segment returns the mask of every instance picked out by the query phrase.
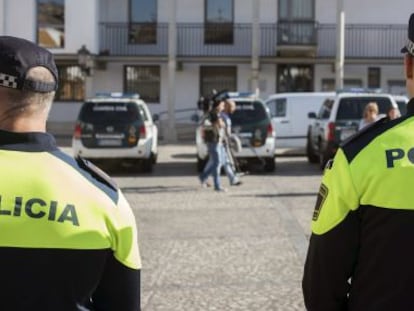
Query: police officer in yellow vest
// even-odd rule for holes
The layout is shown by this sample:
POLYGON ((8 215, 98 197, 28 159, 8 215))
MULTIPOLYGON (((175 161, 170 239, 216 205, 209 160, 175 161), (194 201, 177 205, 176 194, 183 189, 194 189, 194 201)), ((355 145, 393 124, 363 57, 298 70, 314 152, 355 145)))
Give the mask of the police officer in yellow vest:
POLYGON ((75 160, 62 152, 56 145, 54 138, 46 132, 46 121, 58 83, 58 73, 51 53, 27 40, 6 36, 0 36, 0 284, 0 310, 22 311, 35 310, 73 311, 78 310, 98 310, 131 311, 140 309, 140 270, 141 266, 135 219, 130 207, 120 190, 106 175, 89 163, 80 159, 75 160))
POLYGON ((407 115, 394 120, 383 118, 359 133, 341 146, 332 162, 328 162, 321 184, 313 216, 311 237, 305 265, 302 285, 306 309, 312 311, 339 310, 366 311, 414 310, 414 120, 414 79, 412 74, 414 70, 414 13, 409 20, 407 44, 403 49, 408 94, 411 98, 407 107, 407 115))

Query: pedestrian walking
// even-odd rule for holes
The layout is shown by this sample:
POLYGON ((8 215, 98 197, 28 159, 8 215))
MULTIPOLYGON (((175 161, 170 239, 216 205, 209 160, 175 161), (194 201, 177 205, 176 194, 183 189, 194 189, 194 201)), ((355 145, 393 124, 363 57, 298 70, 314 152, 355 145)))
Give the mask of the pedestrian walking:
POLYGON ((409 20, 407 45, 401 50, 404 55, 404 63, 407 91, 411 99, 407 106, 407 115, 393 120, 383 118, 342 145, 338 150, 334 159, 327 164, 319 191, 312 221, 312 231, 303 276, 303 291, 306 308, 312 311, 325 310, 378 311, 401 310, 414 310, 414 300, 412 296, 414 289, 414 249, 412 245, 414 238, 414 193, 412 189, 414 182, 414 80, 412 74, 414 70, 414 13, 409 20))
POLYGON ((230 144, 231 130, 232 123, 231 122, 231 114, 233 114, 236 109, 236 105, 234 101, 230 99, 224 99, 224 108, 222 112, 221 111, 221 116, 224 122, 225 127, 224 136, 224 141, 222 145, 222 164, 225 172, 229 180, 230 185, 235 186, 241 185, 242 183, 239 176, 236 171, 236 167, 235 163, 236 159, 233 156, 230 144))
POLYGON ((221 100, 217 100, 213 102, 211 110, 206 114, 202 121, 204 134, 204 139, 207 145, 209 160, 203 171, 199 177, 202 186, 204 187, 208 186, 207 181, 208 177, 212 174, 214 186, 214 190, 220 192, 225 192, 228 190, 221 186, 220 175, 222 161, 222 157, 224 130, 225 125, 221 115, 224 108, 224 102, 221 100))
POLYGON ((8 36, 0 36, 0 174, 1 178, 0 185, 0 273, 1 277, 0 296, 0 310, 57 310, 61 311, 90 310, 136 311, 140 309, 140 270, 141 266, 135 218, 122 192, 108 176, 85 160, 72 158, 58 148, 52 135, 46 132, 46 122, 58 84, 58 73, 52 54, 48 51, 27 40, 8 36))

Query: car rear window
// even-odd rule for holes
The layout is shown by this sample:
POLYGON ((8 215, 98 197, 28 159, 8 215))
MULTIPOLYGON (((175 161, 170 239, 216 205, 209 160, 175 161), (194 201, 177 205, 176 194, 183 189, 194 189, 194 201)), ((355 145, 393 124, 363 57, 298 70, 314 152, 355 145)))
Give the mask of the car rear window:
POLYGON ((262 121, 268 118, 267 112, 262 102, 257 101, 247 102, 236 102, 236 108, 235 112, 231 115, 232 125, 242 125, 246 123, 253 123, 262 121))
POLYGON ((406 110, 407 102, 403 100, 396 100, 396 102, 399 108, 401 115, 405 115, 406 114, 406 110))
POLYGON ((104 103, 86 102, 83 106, 80 112, 79 119, 84 122, 96 123, 119 122, 132 122, 140 120, 140 114, 136 105, 132 103, 106 102, 104 103))
POLYGON ((368 103, 373 102, 377 103, 379 110, 379 114, 386 114, 388 109, 391 105, 390 99, 383 97, 352 97, 346 98, 341 99, 338 109, 337 116, 337 120, 360 120, 363 116, 363 112, 365 107, 368 103))

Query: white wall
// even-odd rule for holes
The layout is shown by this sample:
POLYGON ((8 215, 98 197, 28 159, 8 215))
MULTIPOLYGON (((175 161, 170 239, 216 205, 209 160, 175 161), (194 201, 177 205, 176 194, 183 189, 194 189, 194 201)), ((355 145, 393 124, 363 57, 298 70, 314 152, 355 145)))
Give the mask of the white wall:
POLYGON ((35 1, 31 0, 19 0, 15 1, 7 0, 3 0, 3 7, 7 11, 3 13, 6 19, 6 23, 3 27, 3 35, 10 35, 18 37, 24 38, 31 41, 36 41, 37 34, 36 33, 36 8, 35 1))
MULTIPOLYGON (((96 53, 98 49, 98 42, 99 38, 98 31, 98 15, 97 13, 99 0, 71 0, 65 2, 65 20, 71 22, 66 22, 65 27, 65 47, 62 49, 50 49, 54 53, 76 53, 82 44, 86 44, 89 50, 96 53)), ((27 39, 35 42, 37 39, 36 1, 32 0, 1 0, 0 5, 0 16, 3 16, 0 22, 0 26, 1 34, 15 36, 27 39), (2 11, 6 8, 6 12, 2 11)))
MULTIPOLYGON (((344 0, 345 20, 346 23, 368 24, 372 23, 377 24, 407 24, 409 16, 414 10, 412 0, 399 0, 395 1, 383 0, 344 0)), ((316 9, 316 20, 322 23, 335 23, 336 20, 337 0, 316 0, 315 11, 316 9)))
POLYGON ((176 108, 196 108, 199 97, 200 87, 200 78, 199 76, 200 68, 198 64, 188 63, 184 63, 183 67, 183 71, 176 72, 176 90, 177 88, 176 97, 176 108))
POLYGON ((402 63, 400 66, 390 66, 392 65, 386 66, 382 66, 381 69, 381 82, 383 90, 387 91, 387 82, 391 80, 405 80, 403 68, 403 67, 402 63))
POLYGON ((126 22, 128 19, 128 0, 101 0, 99 7, 99 22, 126 22))
MULTIPOLYGON (((186 23, 197 23, 204 22, 204 0, 177 0, 177 22, 186 23)), ((163 0, 166 1, 171 1, 169 0, 163 0)))
POLYGON ((82 103, 78 102, 54 102, 50 111, 48 120, 52 122, 68 122, 73 123, 76 119, 77 117, 82 103))
MULTIPOLYGON (((403 65, 380 65, 382 66, 374 65, 352 65, 346 64, 344 69, 344 73, 345 79, 357 79, 362 81, 362 86, 367 88, 367 83, 368 67, 380 67, 381 71, 381 82, 380 88, 386 93, 388 89, 388 81, 393 80, 404 80, 403 69, 403 65)), ((315 84, 315 91, 321 91, 321 80, 326 78, 335 79, 335 74, 332 70, 332 65, 316 65, 314 70, 315 84)))
POLYGON ((276 93, 276 65, 274 64, 262 64, 259 76, 260 97, 264 99, 265 99, 272 94, 276 93))
POLYGON ((123 63, 115 62, 117 63, 107 63, 106 70, 95 70, 94 75, 94 88, 96 92, 123 92, 123 63))
POLYGON ((5 32, 5 25, 7 21, 7 19, 6 21, 7 16, 4 11, 4 9, 6 4, 5 0, 0 0, 0 34, 4 34, 5 32))
POLYGON ((70 22, 65 22, 65 45, 64 49, 51 49, 52 52, 65 53, 75 53, 84 45, 93 53, 98 53, 99 34, 98 11, 99 0, 71 0, 65 2, 65 20, 70 22))
MULTIPOLYGON (((277 0, 259 0, 260 1, 260 21, 263 23, 275 23, 277 20, 278 13, 277 6, 277 0)), ((254 0, 254 1, 258 1, 258 0, 254 0)))

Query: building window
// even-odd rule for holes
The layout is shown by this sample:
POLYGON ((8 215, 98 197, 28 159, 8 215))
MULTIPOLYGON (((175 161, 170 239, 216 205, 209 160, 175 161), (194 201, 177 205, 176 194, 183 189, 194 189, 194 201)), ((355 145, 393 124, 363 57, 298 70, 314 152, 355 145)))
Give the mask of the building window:
POLYGON ((129 43, 136 44, 156 44, 157 40, 157 0, 129 0, 129 43))
POLYGON ((278 21, 278 43, 288 45, 309 45, 316 44, 316 35, 315 12, 315 0, 279 0, 278 21))
POLYGON ((381 79, 380 74, 381 73, 380 68, 376 67, 369 67, 368 70, 368 88, 380 88, 381 83, 381 79))
MULTIPOLYGON (((327 79, 322 79, 321 84, 321 90, 324 91, 334 91, 336 90, 336 86, 335 79, 329 78, 325 78, 327 79)), ((344 79, 343 86, 344 84, 344 89, 358 88, 362 88, 362 80, 358 79, 344 79)))
POLYGON ((160 84, 161 79, 160 74, 160 66, 126 66, 124 74, 125 78, 125 92, 130 93, 138 93, 143 100, 148 103, 160 103, 160 84))
POLYGON ((47 48, 63 48, 65 39, 65 13, 64 0, 37 0, 37 41, 40 46, 47 48))
POLYGON ((307 65, 287 65, 278 65, 277 92, 300 92, 313 91, 313 66, 307 65))
POLYGON ((200 66, 200 92, 201 96, 206 96, 214 90, 218 91, 225 90, 233 91, 237 90, 237 68, 234 66, 200 66))
POLYGON ((233 12, 233 0, 205 0, 205 29, 204 33, 205 37, 205 44, 233 44, 233 19, 234 21, 233 12))
POLYGON ((279 20, 314 20, 315 0, 279 0, 279 7, 278 14, 279 20))
POLYGON ((55 96, 55 100, 60 101, 83 101, 85 98, 85 86, 84 76, 79 66, 74 66, 66 65, 64 66, 58 65, 59 83, 58 89, 55 96))

